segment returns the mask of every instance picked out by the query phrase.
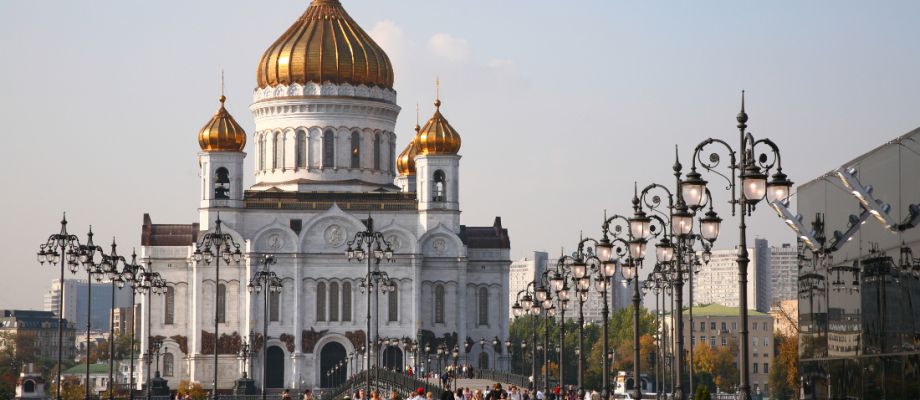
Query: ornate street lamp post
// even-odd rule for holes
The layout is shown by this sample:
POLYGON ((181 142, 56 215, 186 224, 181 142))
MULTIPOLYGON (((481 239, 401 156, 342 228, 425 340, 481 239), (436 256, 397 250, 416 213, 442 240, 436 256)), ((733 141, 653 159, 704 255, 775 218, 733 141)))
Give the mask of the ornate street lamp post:
MULTIPOLYGON (((376 299, 381 289, 387 291, 396 289, 396 283, 384 272, 380 271, 379 266, 380 262, 385 259, 389 262, 394 262, 391 244, 385 240, 383 233, 375 231, 373 218, 369 214, 366 224, 367 230, 355 233, 353 239, 347 242, 346 256, 349 261, 355 260, 359 262, 366 260, 367 273, 360 283, 361 292, 367 294, 366 331, 365 339, 367 352, 366 356, 367 364, 370 365, 371 339, 371 291, 373 291, 376 299)), ((366 393, 370 394, 370 374, 366 374, 365 384, 366 393)), ((379 369, 379 347, 375 352, 375 368, 379 369)), ((379 372, 375 369, 375 387, 378 383, 377 380, 379 372)), ((377 314, 377 330, 379 330, 379 308, 377 314)), ((379 333, 375 331, 375 340, 379 333)), ((375 301, 375 306, 379 303, 375 301)))
MULTIPOLYGON (((739 285, 739 310, 741 315, 740 384, 741 400, 751 399, 750 384, 750 368, 747 285, 748 285, 747 268, 750 260, 747 248, 747 228, 746 217, 751 215, 757 203, 766 198, 769 203, 785 201, 789 196, 792 183, 782 171, 780 152, 778 146, 769 139, 755 140, 752 134, 746 130, 748 118, 744 105, 744 94, 742 90, 742 101, 741 110, 737 116, 739 135, 739 146, 737 151, 726 142, 719 139, 710 138, 698 144, 693 153, 691 170, 680 184, 681 194, 685 203, 693 210, 699 210, 707 200, 708 194, 706 188, 707 183, 696 170, 697 164, 708 171, 712 171, 721 164, 719 154, 712 152, 706 160, 702 154, 709 145, 716 143, 725 148, 729 155, 730 177, 726 177, 731 193, 732 215, 740 208, 738 255, 736 261, 738 265, 739 285), (755 158, 758 147, 767 146, 773 157, 763 153, 755 158), (775 172, 768 183, 768 176, 775 167, 775 172), (741 187, 740 193, 736 193, 739 182, 741 187)), ((707 224, 708 212, 701 222, 702 236, 718 237, 719 224, 707 224)))
MULTIPOLYGON (((516 300, 512 308, 512 313, 515 318, 520 317, 526 314, 531 315, 531 345, 532 350, 531 365, 531 384, 535 380, 536 368, 536 321, 542 310, 542 306, 540 302, 535 302, 534 291, 535 282, 531 281, 525 288, 516 294, 516 300)), ((523 360, 523 349, 522 351, 522 362, 523 360)), ((484 338, 481 343, 484 344, 484 338)))
MULTIPOLYGON (((146 342, 149 349, 153 338, 151 331, 151 316, 152 294, 162 295, 166 290, 166 281, 162 279, 159 273, 150 271, 152 267, 148 261, 146 271, 141 272, 138 276, 138 286, 140 289, 139 293, 143 293, 147 294, 147 300, 145 306, 147 333, 146 342)), ((153 393, 154 380, 158 389, 162 388, 164 383, 158 374, 152 382, 150 375, 151 370, 150 365, 151 360, 149 350, 145 358, 147 364, 146 375, 146 399, 151 400, 153 393)))
POLYGON ((113 238, 111 246, 111 250, 109 254, 101 254, 102 260, 99 268, 111 284, 110 330, 109 339, 109 372, 107 389, 109 400, 114 400, 114 369, 115 347, 114 314, 116 306, 115 301, 115 297, 116 285, 119 289, 125 286, 124 274, 126 271, 126 262, 125 258, 117 254, 116 250, 117 246, 113 238), (119 272, 119 265, 123 267, 119 272))
POLYGON ((56 392, 57 400, 62 400, 62 382, 61 377, 63 362, 63 320, 64 276, 65 264, 71 265, 72 272, 76 273, 77 260, 79 253, 80 245, 78 237, 67 232, 67 226, 66 213, 61 219, 61 228, 58 233, 50 235, 45 243, 41 245, 36 257, 42 266, 47 262, 50 266, 60 264, 60 292, 58 300, 58 323, 57 327, 58 343, 56 374, 56 392))
MULTIPOLYGON (((102 271, 95 259, 96 254, 102 254, 103 250, 101 247, 94 244, 92 228, 90 227, 88 234, 87 244, 80 246, 78 259, 83 265, 87 273, 87 328, 86 348, 85 395, 86 400, 91 399, 90 370, 90 366, 89 359, 92 309, 91 307, 93 274, 97 282, 101 281, 102 275, 102 271)), ((77 271, 76 264, 71 264, 71 271, 75 273, 77 271)))
POLYGON ((283 287, 282 280, 272 271, 270 271, 270 266, 276 263, 276 258, 272 255, 263 255, 258 262, 263 266, 263 270, 259 271, 255 273, 247 286, 248 292, 258 294, 264 291, 263 304, 262 348, 261 389, 261 399, 265 400, 267 395, 266 386, 267 362, 267 352, 269 309, 270 294, 280 294, 283 287))
POLYGON ((159 359, 160 355, 160 351, 162 347, 163 343, 161 339, 154 339, 149 343, 148 354, 148 366, 151 361, 155 362, 154 363, 155 369, 155 378, 160 377, 160 372, 159 367, 160 363, 159 359))
MULTIPOLYGON (((241 246, 234 239, 231 234, 223 232, 221 219, 218 214, 214 231, 205 233, 197 243, 193 256, 196 262, 203 262, 208 266, 212 261, 216 261, 215 268, 214 329, 213 349, 214 353, 213 369, 212 399, 218 400, 219 350, 219 324, 221 320, 220 282, 219 278, 220 266, 222 259, 228 266, 230 262, 239 263, 242 258, 241 246)), ((226 291, 224 300, 226 304, 226 291)))
POLYGON ((122 279, 131 287, 131 308, 132 322, 130 327, 131 333, 130 353, 129 364, 129 399, 133 400, 135 392, 134 359, 134 355, 136 338, 135 323, 137 317, 135 310, 136 294, 142 293, 143 285, 143 275, 146 271, 144 267, 137 262, 137 257, 136 252, 132 252, 131 261, 125 263, 124 270, 122 274, 122 279))
POLYGON ((556 298, 560 315, 559 344, 559 383, 561 395, 565 396, 564 389, 565 385, 564 374, 565 345, 564 341, 565 333, 565 314, 569 301, 570 289, 568 285, 568 281, 571 276, 569 269, 565 267, 566 256, 564 255, 558 259, 553 275, 549 278, 552 290, 556 292, 556 298))

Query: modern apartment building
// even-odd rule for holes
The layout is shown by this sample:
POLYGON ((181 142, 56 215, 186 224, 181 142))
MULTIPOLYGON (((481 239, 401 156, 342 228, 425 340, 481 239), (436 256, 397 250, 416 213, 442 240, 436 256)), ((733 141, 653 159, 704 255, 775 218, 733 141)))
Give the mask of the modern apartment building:
MULTIPOLYGON (((728 250, 713 250, 710 262, 703 267, 693 280, 693 295, 695 304, 717 304, 737 308, 740 301, 739 297, 738 282, 737 249, 728 250)), ((753 248, 749 249, 750 261, 748 267, 748 276, 749 284, 747 289, 748 305, 759 312, 768 312, 771 303, 770 290, 770 275, 769 270, 771 253, 766 239, 755 239, 753 248)))
MULTIPOLYGON (((693 320, 691 325, 689 310, 683 310, 684 338, 685 348, 689 351, 699 344, 704 343, 714 350, 730 349, 736 357, 740 348, 740 313, 738 307, 713 304, 693 307, 693 320)), ((774 321, 770 315, 754 310, 749 310, 748 317, 749 338, 751 339, 749 360, 750 382, 753 394, 768 395, 769 370, 774 366, 774 321)), ((674 322, 669 314, 664 320, 665 337, 668 344, 672 339, 674 322)))

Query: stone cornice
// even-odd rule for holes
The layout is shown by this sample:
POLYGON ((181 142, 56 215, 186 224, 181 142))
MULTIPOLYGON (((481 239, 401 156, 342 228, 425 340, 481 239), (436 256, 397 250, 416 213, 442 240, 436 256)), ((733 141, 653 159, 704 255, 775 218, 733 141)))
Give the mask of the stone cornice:
POLYGON ((354 86, 346 83, 342 84, 336 84, 328 82, 321 85, 312 82, 305 85, 301 85, 296 83, 291 85, 280 85, 272 87, 258 88, 253 91, 253 103, 257 103, 261 101, 283 98, 300 97, 308 98, 325 97, 340 97, 357 98, 381 101, 393 104, 396 104, 396 90, 360 85, 354 86))

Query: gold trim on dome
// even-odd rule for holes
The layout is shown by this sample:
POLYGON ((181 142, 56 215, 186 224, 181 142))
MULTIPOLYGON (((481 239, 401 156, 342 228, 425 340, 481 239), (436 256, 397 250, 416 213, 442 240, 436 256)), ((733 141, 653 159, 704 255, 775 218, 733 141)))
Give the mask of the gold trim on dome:
POLYGON ((434 103, 436 110, 434 114, 421 129, 416 138, 419 155, 453 155, 457 154, 461 146, 461 139, 459 134, 449 123, 440 112, 441 101, 438 99, 434 103))
POLYGON ((305 84, 309 82, 323 83, 327 82, 384 87, 392 89, 394 77, 392 65, 387 55, 357 23, 349 16, 338 0, 313 0, 303 15, 262 54, 257 73, 258 88, 296 83, 305 84))
POLYGON ((403 151, 396 157, 396 166, 398 174, 402 176, 416 175, 416 167, 415 158, 418 154, 417 142, 420 126, 416 123, 415 130, 416 134, 403 151))
POLYGON ((246 133, 224 107, 226 97, 222 95, 219 99, 220 103, 220 108, 208 122, 201 129, 198 135, 198 139, 201 150, 205 152, 242 152, 246 143, 246 133))

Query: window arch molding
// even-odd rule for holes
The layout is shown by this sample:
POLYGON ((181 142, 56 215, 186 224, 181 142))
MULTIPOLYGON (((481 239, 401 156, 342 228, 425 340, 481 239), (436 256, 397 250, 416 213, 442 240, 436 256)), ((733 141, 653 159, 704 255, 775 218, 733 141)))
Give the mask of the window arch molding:
POLYGON ((446 201, 447 191, 447 181, 446 174, 443 170, 439 169, 434 172, 432 179, 432 201, 437 202, 442 202, 446 201))
POLYGON ((446 292, 445 285, 441 283, 436 283, 433 290, 434 296, 434 323, 445 323, 445 304, 446 292))
POLYGON ((336 133, 332 127, 323 129, 322 137, 322 159, 321 168, 335 168, 336 166, 335 160, 336 144, 336 133))
POLYGON ((281 131, 276 131, 272 133, 272 169, 278 169, 283 168, 284 146, 284 137, 281 131))
POLYGON ((361 168, 361 157, 362 149, 361 151, 362 133, 360 130, 355 130, 350 133, 349 147, 350 145, 350 162, 349 166, 354 169, 361 168))

